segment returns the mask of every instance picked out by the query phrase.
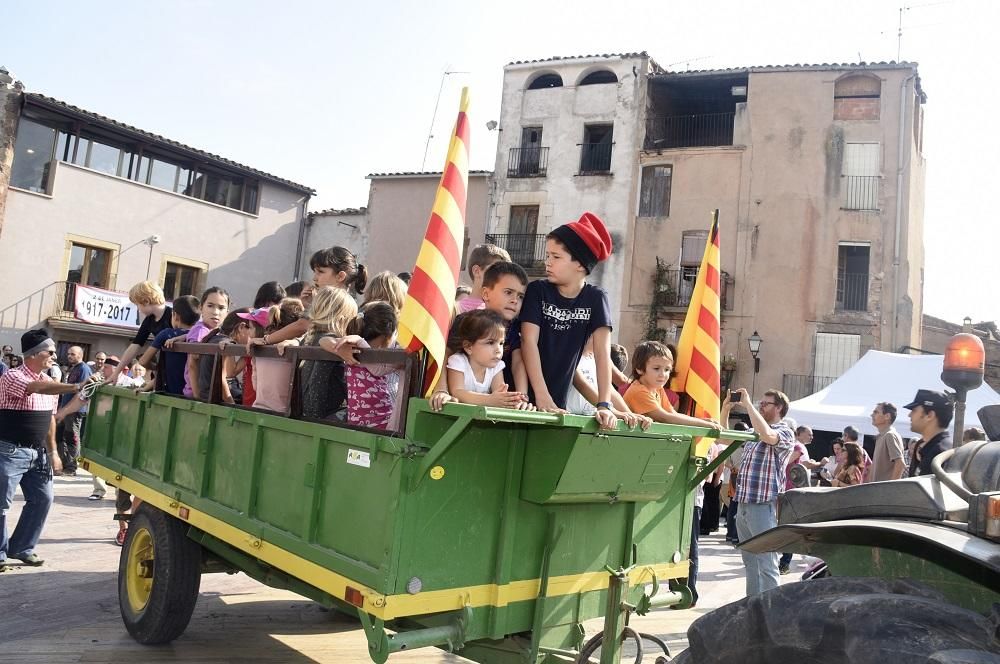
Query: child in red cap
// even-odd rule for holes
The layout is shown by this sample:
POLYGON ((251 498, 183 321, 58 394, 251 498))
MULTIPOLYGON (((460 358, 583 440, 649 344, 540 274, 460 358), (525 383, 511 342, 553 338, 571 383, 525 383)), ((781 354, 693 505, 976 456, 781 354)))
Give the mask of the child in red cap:
POLYGON ((528 286, 520 315, 521 325, 521 350, 531 389, 530 400, 541 410, 552 412, 565 412, 567 396, 587 340, 592 336, 597 373, 597 418, 602 427, 613 428, 618 421, 611 408, 611 366, 610 359, 611 315, 607 293, 603 289, 586 283, 586 278, 597 263, 609 258, 613 247, 611 238, 602 220, 588 211, 578 221, 562 225, 548 234, 546 241, 545 266, 546 279, 534 281, 528 286))

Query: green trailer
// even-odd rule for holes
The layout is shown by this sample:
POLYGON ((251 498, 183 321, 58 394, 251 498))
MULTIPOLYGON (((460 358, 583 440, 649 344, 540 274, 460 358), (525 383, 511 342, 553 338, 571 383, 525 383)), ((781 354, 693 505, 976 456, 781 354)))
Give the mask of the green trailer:
MULTIPOLYGON (((125 626, 142 643, 165 643, 182 634, 193 612, 201 573, 241 571, 269 585, 293 590, 326 606, 357 615, 366 632, 373 661, 384 662, 391 653, 430 645, 448 649, 475 661, 499 663, 587 661, 603 636, 586 645, 582 622, 605 615, 605 633, 613 633, 601 653, 602 662, 617 661, 629 614, 661 606, 687 607, 691 600, 686 584, 694 486, 705 475, 704 460, 694 455, 696 439, 718 434, 706 429, 656 425, 647 430, 600 431, 593 418, 451 404, 435 413, 424 399, 409 398, 401 432, 378 431, 294 418, 295 405, 284 415, 219 404, 215 392, 204 402, 155 393, 142 394, 105 386, 92 399, 82 456, 85 468, 143 501, 132 518, 119 569, 119 598, 125 626)), ((396 363, 402 371, 401 392, 407 395, 416 375, 414 357, 398 351, 367 351, 362 361, 396 363)), ((292 349, 293 360, 324 357, 318 349, 292 349)), ((728 439, 748 440, 746 433, 726 432, 728 439)))

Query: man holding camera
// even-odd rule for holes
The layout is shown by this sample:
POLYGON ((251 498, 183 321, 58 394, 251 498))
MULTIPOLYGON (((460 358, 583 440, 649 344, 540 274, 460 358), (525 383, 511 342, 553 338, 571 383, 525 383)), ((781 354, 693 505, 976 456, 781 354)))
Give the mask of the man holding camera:
MULTIPOLYGON (((795 434, 782 420, 788 412, 789 402, 785 394, 775 389, 766 391, 759 403, 759 410, 755 408, 746 389, 737 390, 740 405, 746 410, 759 440, 745 444, 741 469, 737 479, 735 499, 740 504, 737 516, 737 531, 741 543, 777 525, 776 504, 779 493, 784 490, 786 467, 793 449, 795 434)), ((748 597, 779 586, 778 554, 774 552, 757 554, 741 551, 746 569, 746 588, 748 597)))

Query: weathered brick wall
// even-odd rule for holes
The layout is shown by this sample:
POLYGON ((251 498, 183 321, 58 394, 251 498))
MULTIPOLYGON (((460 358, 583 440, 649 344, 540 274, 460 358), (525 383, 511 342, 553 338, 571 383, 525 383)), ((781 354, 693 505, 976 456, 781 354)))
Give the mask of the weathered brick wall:
POLYGON ((834 104, 834 120, 879 120, 880 114, 880 98, 856 97, 858 98, 843 98, 835 99, 834 104))

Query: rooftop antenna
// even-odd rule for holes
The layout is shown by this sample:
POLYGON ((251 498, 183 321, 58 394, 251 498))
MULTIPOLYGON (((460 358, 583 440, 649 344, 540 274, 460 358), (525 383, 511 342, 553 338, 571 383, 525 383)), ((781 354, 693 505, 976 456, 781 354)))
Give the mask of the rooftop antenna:
POLYGON ((668 69, 675 65, 684 64, 687 71, 690 71, 690 64, 693 62, 710 59, 713 56, 701 56, 666 64, 668 65, 664 66, 668 69))
POLYGON ((433 137, 433 129, 437 114, 445 80, 447 76, 455 74, 468 74, 471 72, 465 71, 453 71, 445 70, 442 75, 438 93, 430 126, 421 167, 421 171, 425 170, 427 157, 429 149, 429 145, 433 137))
MULTIPOLYGON (((897 30, 897 51, 896 62, 901 62, 901 44, 903 33, 903 15, 904 11, 910 11, 915 8, 922 8, 945 4, 950 4, 953 0, 939 0, 941 1, 927 2, 916 4, 900 6, 898 10, 899 14, 897 30)), ((922 27, 927 27, 935 25, 940 25, 940 23, 932 23, 932 24, 913 26, 907 26, 911 29, 922 27)))
POLYGON ((908 10, 911 8, 902 6, 898 9, 899 13, 897 35, 897 50, 896 63, 900 62, 901 54, 901 43, 903 32, 902 26, 904 10, 908 10))

